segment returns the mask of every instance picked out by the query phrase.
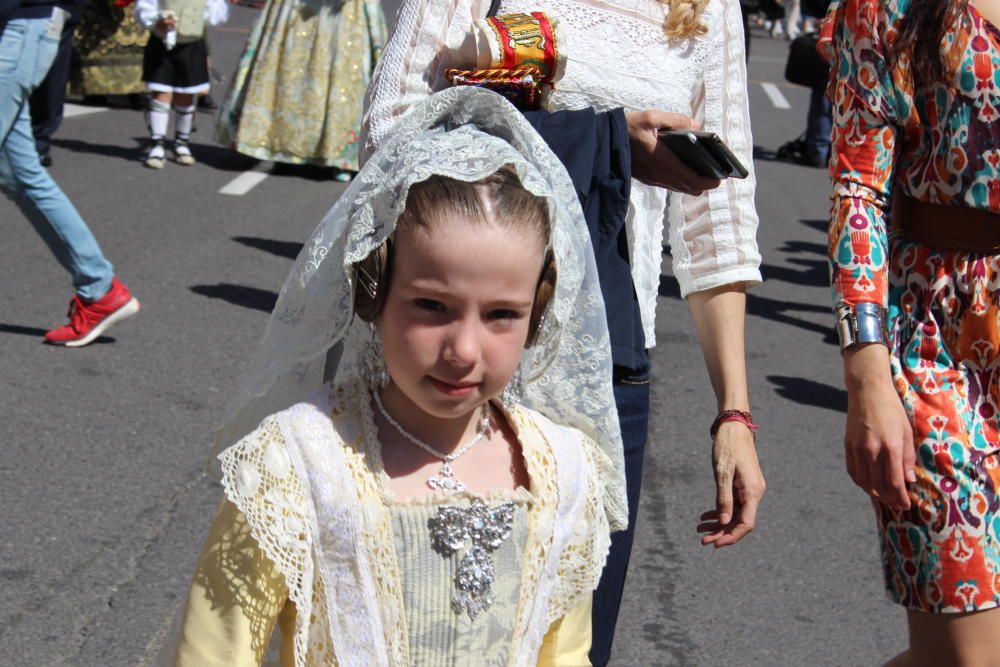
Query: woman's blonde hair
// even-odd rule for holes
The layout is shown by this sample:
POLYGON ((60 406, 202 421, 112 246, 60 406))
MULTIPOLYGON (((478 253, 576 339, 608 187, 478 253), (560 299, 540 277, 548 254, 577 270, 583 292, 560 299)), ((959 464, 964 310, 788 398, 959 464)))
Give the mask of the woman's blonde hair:
POLYGON ((669 39, 681 39, 700 36, 707 32, 707 27, 699 21, 710 0, 659 0, 670 7, 664 23, 664 32, 669 39))

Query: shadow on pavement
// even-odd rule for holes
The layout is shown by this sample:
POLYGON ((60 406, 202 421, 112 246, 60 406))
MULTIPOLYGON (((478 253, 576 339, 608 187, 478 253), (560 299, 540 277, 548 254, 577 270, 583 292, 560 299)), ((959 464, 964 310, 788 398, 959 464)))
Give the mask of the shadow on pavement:
POLYGON ((226 283, 219 283, 214 285, 194 285, 189 288, 193 293, 210 298, 223 300, 238 306, 259 310, 269 313, 273 310, 278 294, 272 291, 226 283))
MULTIPOLYGON (((97 144, 75 139, 56 138, 51 142, 55 146, 73 152, 104 156, 125 160, 131 162, 140 162, 145 153, 148 137, 132 137, 135 147, 110 144, 97 144)), ((198 162, 218 171, 246 171, 253 168, 258 163, 256 159, 244 156, 230 149, 209 144, 191 143, 191 150, 198 162)), ((167 146, 169 154, 170 141, 167 139, 167 146)))
POLYGON ((135 147, 110 144, 97 144, 75 139, 55 138, 51 141, 53 146, 76 153, 84 153, 116 158, 134 162, 138 162, 142 156, 141 141, 133 138, 136 143, 135 147))
POLYGON ((797 285, 816 287, 829 287, 828 264, 826 260, 812 260, 792 258, 788 262, 803 267, 803 271, 769 264, 761 264, 761 271, 765 280, 779 280, 797 285))
POLYGON ((824 408, 840 412, 846 412, 847 406, 847 392, 842 389, 804 378, 787 376, 769 375, 766 379, 775 386, 775 393, 784 398, 798 404, 824 408))
POLYGON ((23 335, 42 337, 46 332, 46 330, 33 327, 28 327, 16 325, 4 324, 0 323, 0 333, 9 333, 23 335))
POLYGON ((809 253, 820 255, 825 258, 828 250, 824 244, 810 242, 789 240, 783 246, 777 249, 778 251, 792 254, 809 253))
MULTIPOLYGON (((47 330, 38 328, 18 325, 0 323, 0 334, 6 333, 20 335, 43 338, 47 330)), ((105 344, 114 343, 116 339, 108 336, 101 336, 90 343, 90 345, 99 344, 105 344)), ((51 347, 60 347, 54 345, 51 347)))
POLYGON ((833 328, 833 320, 830 307, 824 305, 790 302, 748 294, 747 299, 747 312, 776 322, 785 324, 823 335, 824 342, 832 344, 836 341, 833 328), (829 318, 831 324, 827 325, 819 324, 789 315, 796 312, 821 314, 829 318))
MULTIPOLYGON (((825 219, 801 219, 800 223, 817 231, 823 232, 824 234, 828 233, 829 225, 829 220, 825 219)), ((826 250, 824 245, 823 251, 825 255, 826 250)))
POLYGON ((301 178, 317 182, 331 181, 337 181, 339 176, 343 174, 349 182, 352 173, 333 167, 323 166, 308 164, 295 164, 275 162, 269 173, 273 176, 301 178))
MULTIPOLYGON (((216 170, 230 172, 251 170, 259 163, 257 159, 243 155, 229 148, 207 143, 192 143, 191 148, 192 154, 201 163, 216 170)), ((167 144, 169 150, 169 140, 167 144)))
POLYGON ((304 245, 302 243, 281 241, 259 237, 239 236, 234 236, 232 240, 252 248, 264 251, 280 257, 291 259, 295 259, 304 245))

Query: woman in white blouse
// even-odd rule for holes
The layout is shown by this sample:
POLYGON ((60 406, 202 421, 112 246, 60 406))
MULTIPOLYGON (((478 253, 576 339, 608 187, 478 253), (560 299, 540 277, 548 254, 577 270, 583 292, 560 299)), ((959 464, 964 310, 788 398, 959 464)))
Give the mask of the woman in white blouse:
MULTIPOLYGON (((738 0, 501 0, 498 14, 542 11, 558 22, 559 53, 566 61, 564 73, 542 104, 547 111, 624 108, 633 145, 633 170, 638 176, 637 151, 651 154, 656 143, 650 110, 654 119, 692 120, 719 136, 751 171, 747 180, 730 179, 705 192, 678 184, 672 191, 646 183, 652 181, 671 186, 671 175, 633 181, 627 225, 629 261, 646 347, 655 345, 654 313, 658 291, 664 226, 668 228, 675 275, 692 312, 721 415, 749 411, 744 349, 745 289, 761 281, 756 240, 757 220, 741 9, 738 0)), ((394 120, 429 93, 449 86, 443 72, 452 67, 469 67, 476 57, 468 52, 473 22, 488 15, 490 0, 403 0, 396 29, 382 55, 369 89, 364 152, 371 153, 391 130, 394 120)), ((717 487, 717 507, 703 515, 702 542, 718 547, 733 544, 752 530, 765 483, 757 463, 752 431, 738 420, 718 424, 712 455, 717 487)), ((600 589, 595 597, 593 665, 607 664, 631 543, 631 525, 628 534, 614 544, 600 589)), ((634 523, 648 412, 648 386, 640 409, 625 416, 619 406, 626 446, 626 473, 630 486, 630 525, 634 523), (626 437, 626 422, 639 416, 642 435, 626 437)), ((625 377, 625 384, 642 382, 642 377, 625 377)))

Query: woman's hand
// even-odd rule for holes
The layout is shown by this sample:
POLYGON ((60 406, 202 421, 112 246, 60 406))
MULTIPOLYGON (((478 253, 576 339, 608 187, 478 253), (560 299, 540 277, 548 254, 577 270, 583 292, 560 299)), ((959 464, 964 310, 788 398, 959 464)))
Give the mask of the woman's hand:
POLYGON ((851 479, 868 494, 895 510, 908 510, 911 504, 905 485, 916 481, 915 468, 916 457, 912 428, 892 381, 887 347, 877 344, 870 344, 844 350, 845 383, 848 391, 848 407, 844 442, 846 466, 851 479))
MULTIPOLYGON (((712 455, 716 487, 716 508, 702 515, 698 531, 707 534, 702 537, 702 544, 720 547, 735 544, 754 529, 758 507, 765 490, 765 483, 757 459, 753 434, 744 424, 737 422, 723 422, 716 433, 712 455)), ((744 350, 744 327, 746 303, 745 286, 740 282, 690 294, 688 299, 716 399, 719 412, 728 409, 749 411, 749 403, 744 350)))
POLYGON ((738 422, 727 422, 720 425, 714 442, 712 455, 716 487, 716 509, 703 513, 698 531, 705 534, 700 541, 704 545, 713 545, 717 548, 735 544, 755 528, 757 510, 767 487, 757 459, 753 435, 746 426, 738 422))
POLYGON ((625 113, 630 141, 632 176, 644 184, 661 187, 691 195, 696 195, 719 186, 720 180, 698 175, 689 167, 659 139, 658 131, 662 129, 698 129, 697 123, 689 117, 681 114, 651 110, 625 113))

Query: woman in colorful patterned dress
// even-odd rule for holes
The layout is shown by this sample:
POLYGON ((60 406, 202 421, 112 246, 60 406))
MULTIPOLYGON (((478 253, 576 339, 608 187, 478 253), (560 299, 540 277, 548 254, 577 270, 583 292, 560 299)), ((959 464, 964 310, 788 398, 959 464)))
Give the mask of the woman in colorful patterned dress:
POLYGON ((358 171, 358 134, 361 124, 364 95, 378 55, 387 38, 384 16, 378 0, 270 0, 264 7, 251 32, 221 109, 216 130, 216 141, 243 154, 263 160, 328 167, 358 171))
POLYGON ((1000 666, 1000 307, 1000 1, 839 0, 831 7, 820 44, 833 65, 830 91, 834 102, 831 172, 835 181, 829 244, 833 286, 849 398, 845 440, 846 464, 852 479, 875 499, 888 596, 907 608, 911 647, 888 665, 1000 666))

